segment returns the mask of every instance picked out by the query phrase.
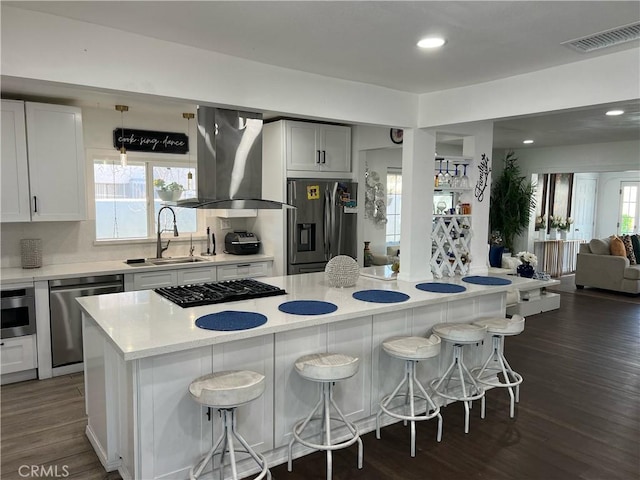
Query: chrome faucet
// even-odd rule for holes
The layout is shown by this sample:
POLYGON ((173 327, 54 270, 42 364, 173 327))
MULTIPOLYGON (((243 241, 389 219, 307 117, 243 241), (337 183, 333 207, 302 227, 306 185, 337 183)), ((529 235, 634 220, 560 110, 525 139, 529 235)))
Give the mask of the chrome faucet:
POLYGON ((156 258, 162 258, 162 253, 169 248, 170 240, 168 240, 165 247, 162 246, 161 234, 165 231, 169 231, 170 230, 161 228, 160 220, 161 212, 165 209, 169 209, 173 215, 173 231, 174 237, 178 237, 179 233, 177 228, 175 211, 169 206, 164 206, 159 210, 158 215, 157 223, 158 227, 157 234, 157 245, 156 258))

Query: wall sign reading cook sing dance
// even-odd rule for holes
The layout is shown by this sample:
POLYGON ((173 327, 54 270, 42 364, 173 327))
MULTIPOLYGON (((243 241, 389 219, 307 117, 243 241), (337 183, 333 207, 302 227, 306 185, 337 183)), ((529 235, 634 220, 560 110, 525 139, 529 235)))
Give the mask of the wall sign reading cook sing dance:
POLYGON ((486 189, 488 185, 488 178, 491 171, 489 164, 490 159, 483 153, 481 156, 481 161, 478 167, 479 169, 479 176, 475 187, 474 194, 478 201, 482 202, 484 198, 484 194, 486 189))
POLYGON ((129 151, 137 151, 158 153, 185 154, 189 152, 189 148, 188 135, 181 133, 116 128, 113 132, 114 148, 119 149, 122 145, 129 151))

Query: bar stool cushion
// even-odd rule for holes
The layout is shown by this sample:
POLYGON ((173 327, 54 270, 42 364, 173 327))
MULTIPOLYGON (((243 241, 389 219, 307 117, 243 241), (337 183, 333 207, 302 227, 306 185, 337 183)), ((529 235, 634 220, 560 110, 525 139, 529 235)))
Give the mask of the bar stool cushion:
POLYGON ((525 322, 525 318, 519 315, 515 315, 511 318, 494 317, 492 318, 485 318, 472 322, 476 325, 485 326, 489 334, 507 335, 516 335, 520 333, 524 330, 525 322))
POLYGON ((317 353, 303 356, 297 359, 295 363, 295 368, 301 376, 310 380, 320 382, 341 380, 351 377, 358 372, 359 358, 343 354, 329 353, 317 353))
POLYGON ((412 336, 406 337, 392 337, 384 341, 382 345, 385 352, 394 357, 405 360, 421 360, 431 358, 439 355, 441 346, 441 339, 436 335, 432 335, 428 338, 412 336))
POLYGON ((204 405, 216 408, 230 408, 245 404, 259 397, 265 391, 265 376, 256 372, 244 370, 239 370, 235 371, 228 371, 216 372, 197 378, 189 385, 189 391, 194 400, 204 405))
POLYGON ((433 333, 439 336, 444 340, 452 342, 473 343, 482 341, 484 339, 487 329, 485 326, 472 324, 452 323, 444 323, 433 326, 433 333))

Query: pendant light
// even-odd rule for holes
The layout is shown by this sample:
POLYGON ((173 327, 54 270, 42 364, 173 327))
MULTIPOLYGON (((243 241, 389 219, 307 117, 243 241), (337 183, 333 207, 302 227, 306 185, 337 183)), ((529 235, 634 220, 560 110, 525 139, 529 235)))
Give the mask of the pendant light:
MULTIPOLYGON (((187 190, 193 190, 193 174, 191 170, 191 148, 190 146, 188 151, 189 157, 189 170, 187 176, 187 190)), ((187 131, 187 136, 191 135, 190 134, 190 120, 196 116, 192 113, 183 113, 183 118, 187 119, 188 124, 187 131)))
POLYGON ((121 144, 119 152, 120 152, 120 162, 121 166, 126 167, 127 165, 127 154, 126 149, 124 146, 124 124, 123 113, 127 111, 129 107, 125 105, 115 105, 115 109, 120 112, 121 116, 121 134, 120 136, 121 140, 121 144))

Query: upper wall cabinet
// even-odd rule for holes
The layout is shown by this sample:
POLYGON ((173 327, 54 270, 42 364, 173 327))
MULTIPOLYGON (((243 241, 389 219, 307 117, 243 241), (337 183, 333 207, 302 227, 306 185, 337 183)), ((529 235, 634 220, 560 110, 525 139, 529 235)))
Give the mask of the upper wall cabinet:
POLYGON ((84 154, 81 109, 74 107, 28 102, 2 100, 2 209, 0 218, 3 222, 38 221, 77 221, 86 219, 85 177, 84 154), (24 107, 24 115, 19 115, 20 105, 24 107), (15 120, 5 125, 5 117, 15 120), (5 157, 5 143, 9 154, 5 157), (25 143, 25 117, 27 141, 25 143), (6 204, 5 198, 13 198, 6 204))
POLYGON ((29 195, 29 172, 27 158, 24 103, 20 101, 2 100, 1 105, 1 169, 0 176, 2 188, 0 194, 1 204, 0 221, 5 222, 19 222, 30 221, 29 195))
POLYGON ((350 127, 302 122, 290 121, 285 121, 286 157, 287 170, 322 172, 351 172, 351 131, 350 127))

